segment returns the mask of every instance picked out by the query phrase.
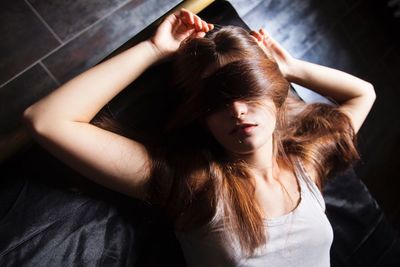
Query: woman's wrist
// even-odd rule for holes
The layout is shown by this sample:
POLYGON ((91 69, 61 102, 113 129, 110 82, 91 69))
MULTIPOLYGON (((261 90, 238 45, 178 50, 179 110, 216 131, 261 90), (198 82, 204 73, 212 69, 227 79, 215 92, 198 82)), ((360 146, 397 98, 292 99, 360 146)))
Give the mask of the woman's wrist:
POLYGON ((291 58, 290 62, 287 64, 287 68, 285 78, 290 82, 295 82, 300 80, 304 78, 303 75, 302 69, 303 61, 299 59, 295 58, 291 58))
POLYGON ((156 61, 165 57, 166 55, 166 53, 164 53, 153 43, 151 39, 149 39, 142 42, 144 43, 148 46, 151 54, 155 57, 156 61))

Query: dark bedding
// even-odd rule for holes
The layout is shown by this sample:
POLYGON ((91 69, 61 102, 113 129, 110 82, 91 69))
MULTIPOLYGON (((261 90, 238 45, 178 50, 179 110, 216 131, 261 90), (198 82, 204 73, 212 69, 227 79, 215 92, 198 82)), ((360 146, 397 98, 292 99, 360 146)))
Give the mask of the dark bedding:
POLYGON ((84 180, 81 176, 65 166, 60 166, 58 161, 39 147, 35 145, 15 162, 8 162, 7 166, 2 168, 3 174, 1 186, 0 209, 1 214, 0 225, 0 266, 165 266, 184 266, 183 257, 178 244, 174 237, 173 231, 160 212, 145 203, 111 191, 84 180), (47 169, 41 167, 46 165, 47 169))

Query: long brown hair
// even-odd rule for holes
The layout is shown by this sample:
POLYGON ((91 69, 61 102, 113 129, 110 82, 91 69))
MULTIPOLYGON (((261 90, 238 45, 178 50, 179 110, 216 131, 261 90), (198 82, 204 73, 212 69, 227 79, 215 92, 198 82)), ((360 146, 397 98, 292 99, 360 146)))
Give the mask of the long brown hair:
POLYGON ((318 185, 321 189, 327 177, 352 165, 359 157, 356 147, 356 137, 348 117, 339 111, 336 105, 318 103, 306 105, 290 89, 290 84, 282 75, 276 62, 262 51, 258 45, 244 29, 234 26, 227 26, 209 33, 205 37, 184 41, 172 58, 172 82, 176 99, 159 131, 161 141, 145 143, 152 160, 152 166, 148 200, 164 209, 179 230, 187 231, 211 222, 221 221, 228 231, 236 237, 245 255, 252 255, 257 247, 267 242, 260 205, 255 198, 255 182, 245 162, 230 159, 222 146, 208 133, 203 124, 204 118, 219 106, 236 99, 255 101, 265 98, 271 99, 276 106, 276 126, 273 135, 273 151, 278 163, 293 168, 292 156, 298 157, 305 163, 313 167, 317 171, 318 185))

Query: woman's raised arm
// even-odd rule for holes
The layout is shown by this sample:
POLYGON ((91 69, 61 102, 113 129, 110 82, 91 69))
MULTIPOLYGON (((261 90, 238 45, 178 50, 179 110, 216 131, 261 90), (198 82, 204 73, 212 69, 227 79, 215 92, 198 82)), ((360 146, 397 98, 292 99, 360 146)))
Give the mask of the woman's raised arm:
POLYGON ((277 63, 282 73, 288 81, 295 83, 315 91, 321 95, 330 97, 340 104, 339 109, 349 117, 352 123, 355 133, 357 133, 367 116, 376 98, 375 92, 372 84, 368 82, 342 71, 319 65, 293 58, 279 43, 266 33, 265 29, 260 29, 259 32, 252 31, 251 34, 256 40, 265 53, 273 57, 277 63))
POLYGON ((376 97, 373 85, 368 82, 342 71, 296 59, 292 64, 292 71, 288 79, 290 81, 315 91, 322 95, 331 97, 340 104, 339 109, 347 115, 350 119, 355 133, 357 133, 361 127, 371 109, 376 97))
POLYGON ((151 65, 163 57, 175 51, 186 37, 202 37, 212 27, 187 10, 181 9, 180 11, 170 15, 161 23, 153 37, 94 67, 77 76, 47 96, 26 109, 23 115, 23 120, 34 138, 44 147, 61 160, 87 177, 114 190, 133 196, 141 198, 149 175, 149 161, 147 152, 143 145, 135 141, 97 127, 89 123, 99 111, 106 104, 132 82, 151 65))
POLYGON ((30 121, 37 128, 46 127, 55 123, 64 121, 89 123, 99 111, 105 105, 114 97, 139 76, 143 71, 160 58, 154 47, 148 39, 116 56, 86 71, 69 81, 47 96, 30 106, 24 113, 24 118, 30 121))

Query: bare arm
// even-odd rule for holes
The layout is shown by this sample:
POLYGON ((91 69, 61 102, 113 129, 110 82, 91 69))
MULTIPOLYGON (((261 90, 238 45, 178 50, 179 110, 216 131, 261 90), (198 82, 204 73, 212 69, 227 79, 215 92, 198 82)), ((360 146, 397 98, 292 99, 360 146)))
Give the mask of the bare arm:
MULTIPOLYGON (((357 133, 367 116, 376 98, 375 92, 372 84, 342 71, 300 60, 294 58, 276 41, 269 35, 268 35, 264 29, 260 29, 259 32, 252 31, 251 34, 267 55, 273 57, 277 63, 282 73, 289 82, 295 83, 315 91, 324 96, 330 97, 340 104, 339 109, 349 117, 355 133, 357 133)), ((308 165, 305 165, 307 171, 315 182, 318 184, 316 171, 308 165)))
POLYGON ((321 95, 330 97, 340 104, 340 110, 344 112, 350 119, 355 132, 357 133, 369 112, 376 98, 375 92, 372 84, 342 71, 319 65, 293 58, 279 43, 266 33, 264 29, 260 29, 259 33, 252 30, 251 34, 255 39, 267 55, 271 55, 276 61, 282 73, 288 81, 295 83, 315 91, 321 95))
POLYGON ((202 37, 209 30, 208 25, 194 16, 190 11, 182 10, 170 15, 161 23, 156 33, 151 39, 142 42, 120 54, 88 70, 74 78, 47 96, 26 109, 23 118, 32 135, 40 144, 65 163, 92 180, 105 186, 128 195, 140 198, 144 197, 149 176, 149 156, 144 146, 135 141, 97 127, 89 123, 101 108, 146 70, 149 66, 178 48, 181 41, 190 36, 202 37))
POLYGON ((354 130, 357 133, 368 114, 376 98, 375 92, 372 84, 342 71, 323 66, 300 60, 294 59, 287 77, 289 81, 311 89, 322 95, 331 97, 340 104, 340 110, 350 117, 354 130))
POLYGON ((60 122, 64 121, 71 122, 80 122, 87 123, 91 121, 101 108, 133 81, 147 68, 159 59, 159 57, 150 41, 144 41, 116 56, 90 69, 74 78, 62 86, 46 97, 37 102, 28 108, 24 113, 24 117, 32 121, 36 127, 45 127, 49 124, 52 125, 56 122, 60 122))
POLYGON ((71 80, 46 97, 37 102, 24 111, 24 119, 34 138, 50 152, 68 165, 96 182, 112 189, 135 197, 142 198, 141 194, 144 190, 145 182, 149 172, 147 153, 144 147, 139 143, 97 127, 89 123, 91 120, 104 105, 134 80, 148 67, 158 59, 158 55, 149 41, 145 41, 110 59, 90 69, 71 80))

